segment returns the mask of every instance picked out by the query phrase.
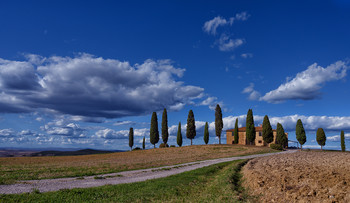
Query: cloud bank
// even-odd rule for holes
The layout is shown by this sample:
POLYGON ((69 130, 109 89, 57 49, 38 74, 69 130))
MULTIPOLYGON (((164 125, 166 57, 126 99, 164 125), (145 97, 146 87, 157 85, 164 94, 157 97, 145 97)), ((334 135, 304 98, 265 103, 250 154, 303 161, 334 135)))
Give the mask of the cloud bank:
POLYGON ((78 121, 103 122, 103 118, 115 118, 129 116, 142 115, 165 108, 169 110, 179 110, 188 104, 195 104, 195 100, 204 97, 204 89, 197 86, 186 85, 177 79, 183 76, 185 69, 173 67, 171 60, 147 60, 143 63, 134 65, 114 59, 105 59, 87 54, 81 54, 75 57, 66 57, 54 56, 47 58, 37 55, 27 55, 25 61, 15 61, 0 59, 0 113, 15 113, 32 112, 40 110, 50 112, 72 115, 78 121))

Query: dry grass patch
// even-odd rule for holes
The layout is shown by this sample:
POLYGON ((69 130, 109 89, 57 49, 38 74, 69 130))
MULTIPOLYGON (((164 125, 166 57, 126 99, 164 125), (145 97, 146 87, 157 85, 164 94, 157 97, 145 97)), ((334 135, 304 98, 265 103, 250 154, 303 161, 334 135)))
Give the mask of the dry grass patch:
POLYGON ((124 152, 105 154, 74 156, 50 157, 12 157, 0 158, 0 184, 7 184, 12 183, 18 180, 43 179, 47 178, 70 177, 94 175, 117 172, 127 170, 156 167, 203 160, 228 157, 271 152, 275 151, 268 148, 260 147, 229 145, 197 145, 195 146, 190 146, 171 148, 161 148, 145 150, 140 150, 129 152, 124 152))

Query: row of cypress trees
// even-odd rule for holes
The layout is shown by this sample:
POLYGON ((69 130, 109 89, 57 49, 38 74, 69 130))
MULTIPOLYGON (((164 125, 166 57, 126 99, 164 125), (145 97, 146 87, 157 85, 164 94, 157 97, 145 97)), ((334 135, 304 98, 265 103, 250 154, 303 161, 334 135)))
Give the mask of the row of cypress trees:
MULTIPOLYGON (((247 139, 250 144, 254 143, 256 134, 255 130, 253 114, 252 109, 249 109, 247 114, 246 121, 246 135, 247 139)), ((156 112, 153 112, 151 120, 150 137, 150 143, 154 145, 159 142, 158 120, 156 112)), ((262 131, 262 136, 264 141, 269 144, 269 143, 273 142, 273 133, 271 125, 269 119, 267 115, 265 115, 263 120, 262 131)), ((196 130, 194 114, 190 109, 187 120, 186 137, 191 140, 191 145, 193 144, 192 141, 196 135, 196 130)), ((219 144, 221 144, 221 134, 223 127, 222 112, 218 103, 215 109, 215 130, 216 134, 219 138, 219 144)), ((162 118, 162 130, 161 128, 163 144, 167 147, 168 136, 169 138, 168 127, 167 110, 164 108, 162 118)), ((284 147, 287 146, 288 142, 283 126, 279 123, 277 123, 277 134, 275 143, 280 145, 284 147)), ((301 119, 298 119, 296 126, 296 137, 301 146, 305 144, 306 140, 306 134, 301 119)), ((324 130, 321 128, 319 128, 316 133, 316 139, 322 150, 322 149, 326 142, 326 136, 324 130)), ((183 142, 182 139, 181 126, 181 122, 179 122, 177 136, 177 144, 181 147, 183 142)), ((204 131, 204 136, 203 138, 206 145, 209 141, 209 125, 206 121, 204 131)), ((238 129, 238 118, 236 118, 234 133, 234 141, 237 145, 239 140, 238 129)), ((133 128, 130 128, 129 135, 129 147, 132 149, 134 138, 133 128)), ((345 151, 345 142, 344 131, 341 131, 341 147, 342 151, 345 151)), ((144 136, 142 146, 145 150, 145 138, 144 136)))
MULTIPOLYGON (((159 138, 158 121, 156 112, 153 112, 152 114, 150 130, 150 143, 155 146, 159 142, 159 138)), ((196 128, 194 114, 192 110, 190 110, 188 116, 187 120, 186 137, 191 140, 191 145, 194 143, 192 142, 196 135, 196 128)), ((223 127, 222 113, 221 108, 218 103, 215 110, 215 128, 216 134, 219 138, 219 144, 221 144, 221 134, 223 127)), ((167 147, 168 135, 169 137, 168 130, 167 110, 164 108, 162 118, 162 130, 161 128, 163 144, 167 147)), ((181 125, 180 121, 178 125, 177 140, 177 144, 181 147, 183 142, 182 140, 181 125)), ((206 122, 204 132, 204 141, 207 145, 209 141, 209 127, 208 122, 206 122)), ((132 149, 133 141, 133 137, 132 128, 130 128, 129 139, 129 145, 132 149)), ((145 147, 145 137, 143 140, 143 150, 145 147)))

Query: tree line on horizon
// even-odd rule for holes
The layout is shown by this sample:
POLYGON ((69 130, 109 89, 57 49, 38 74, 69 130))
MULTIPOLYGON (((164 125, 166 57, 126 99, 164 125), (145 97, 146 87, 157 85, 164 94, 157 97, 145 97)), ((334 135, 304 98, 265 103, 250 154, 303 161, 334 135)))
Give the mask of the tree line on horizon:
MULTIPOLYGON (((246 137, 250 145, 255 142, 256 134, 252 109, 249 109, 247 113, 246 122, 246 137)), ((150 135, 150 142, 155 148, 160 139, 159 135, 157 114, 154 111, 151 118, 150 135)), ((268 144, 272 143, 274 139, 273 132, 268 116, 266 114, 263 119, 262 130, 262 136, 264 141, 268 144)), ((285 148, 288 144, 288 139, 281 123, 277 123, 276 136, 275 146, 270 146, 276 148, 285 148)), ((196 128, 194 114, 191 109, 188 114, 186 130, 186 137, 191 140, 191 145, 193 144, 192 140, 196 137, 196 128)), ((162 142, 159 147, 170 147, 167 143, 169 135, 168 130, 167 110, 164 108, 162 116, 161 130, 162 142)), ((217 103, 215 110, 215 133, 219 140, 219 144, 221 144, 221 135, 223 127, 222 113, 220 105, 217 103)), ((300 143, 301 147, 306 143, 306 134, 301 119, 297 119, 295 132, 297 141, 300 143)), ((318 128, 316 135, 316 139, 322 150, 326 142, 326 136, 323 128, 318 128)), ((177 133, 177 144, 180 148, 183 143, 181 128, 181 123, 179 121, 177 133)), ((234 144, 238 144, 239 139, 238 128, 238 118, 236 118, 234 132, 233 130, 234 144)), ((204 128, 204 134, 203 139, 205 144, 208 144, 209 140, 209 126, 207 121, 204 128)), ((134 136, 133 129, 131 126, 129 133, 129 146, 131 150, 134 144, 134 136)), ((345 142, 344 131, 341 131, 341 150, 345 152, 345 142)), ((145 137, 143 137, 142 149, 145 149, 145 137)), ((171 145, 171 147, 175 147, 175 145, 171 145)))

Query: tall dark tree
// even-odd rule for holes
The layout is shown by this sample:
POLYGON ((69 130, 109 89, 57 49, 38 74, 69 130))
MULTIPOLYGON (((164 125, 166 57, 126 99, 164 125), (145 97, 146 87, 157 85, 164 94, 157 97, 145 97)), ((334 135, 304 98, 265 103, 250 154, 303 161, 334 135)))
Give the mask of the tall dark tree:
POLYGON ((180 148, 182 145, 183 140, 182 139, 181 126, 181 122, 179 122, 178 126, 177 139, 177 143, 180 148))
POLYGON ((341 131, 341 136, 340 134, 341 142, 341 149, 344 153, 346 148, 345 145, 345 140, 344 131, 341 131))
POLYGON ((247 113, 246 122, 246 137, 250 144, 250 146, 253 142, 254 143, 256 136, 255 128, 254 123, 253 114, 252 109, 249 109, 247 113))
POLYGON ((134 144, 134 133, 133 128, 130 128, 129 133, 129 146, 131 149, 132 152, 132 148, 134 144))
POLYGON ((145 136, 143 139, 142 148, 145 149, 145 136))
POLYGON ((216 136, 219 137, 219 144, 221 144, 221 135, 223 126, 222 113, 221 109, 219 105, 220 104, 217 104, 215 110, 215 128, 216 136))
POLYGON ((190 110, 188 116, 187 122, 186 137, 189 139, 191 139, 191 146, 192 144, 192 139, 194 139, 196 135, 196 131, 195 120, 194 115, 192 110, 190 110))
POLYGON ((150 135, 150 143, 154 145, 154 147, 155 149, 155 145, 158 143, 159 139, 158 122, 157 116, 156 112, 153 112, 151 120, 150 135))
POLYGON ((288 140, 283 127, 282 124, 278 123, 277 122, 277 127, 276 132, 277 130, 276 140, 276 144, 280 144, 284 149, 287 146, 288 142, 288 140))
POLYGON ((205 123, 204 136, 204 140, 205 144, 208 144, 209 140, 209 133, 208 126, 208 122, 205 123))
POLYGON ((306 140, 306 134, 304 129, 303 124, 301 120, 302 119, 298 119, 296 126, 296 138, 300 144, 301 146, 301 151, 302 149, 302 145, 305 144, 306 140))
POLYGON ((324 131, 323 128, 318 128, 318 129, 316 133, 316 139, 318 143, 321 147, 321 150, 323 150, 323 146, 325 145, 326 141, 326 136, 324 131))
POLYGON ((234 143, 237 144, 238 144, 239 140, 238 125, 238 118, 236 118, 235 126, 234 131, 234 143))
POLYGON ((166 145, 167 143, 169 134, 168 133, 168 124, 167 115, 167 111, 164 107, 164 109, 162 117, 162 139, 164 144, 166 145))
POLYGON ((271 125, 269 119, 267 115, 266 114, 263 121, 262 130, 262 136, 264 141, 268 144, 272 142, 273 140, 273 133, 271 125))

